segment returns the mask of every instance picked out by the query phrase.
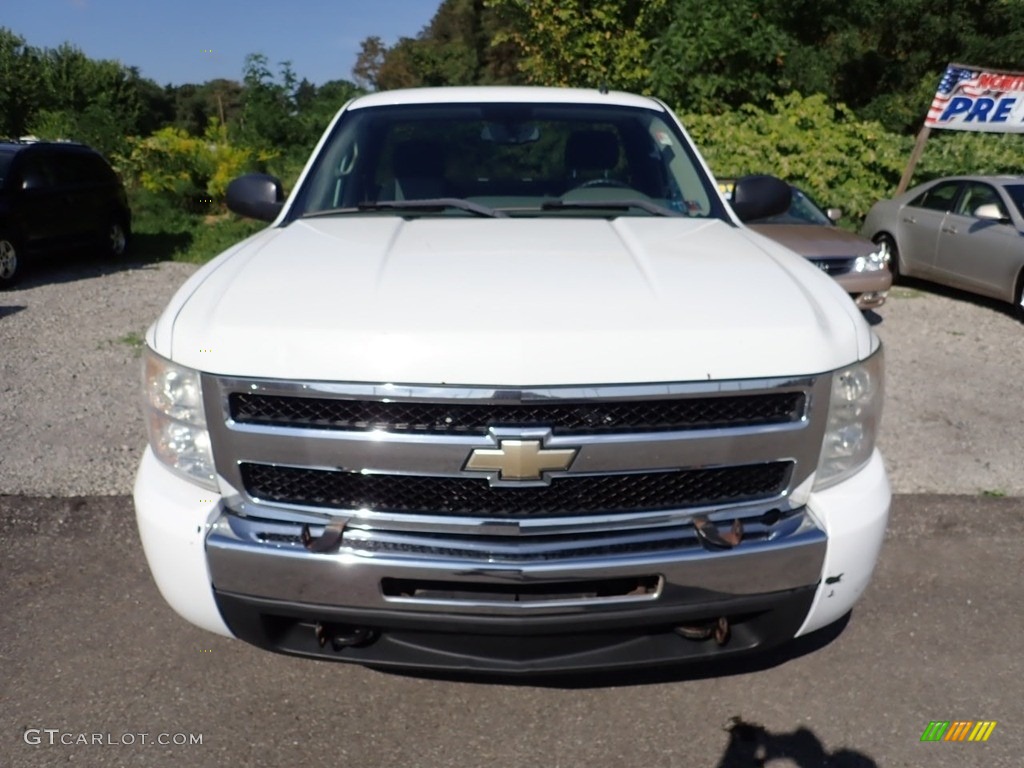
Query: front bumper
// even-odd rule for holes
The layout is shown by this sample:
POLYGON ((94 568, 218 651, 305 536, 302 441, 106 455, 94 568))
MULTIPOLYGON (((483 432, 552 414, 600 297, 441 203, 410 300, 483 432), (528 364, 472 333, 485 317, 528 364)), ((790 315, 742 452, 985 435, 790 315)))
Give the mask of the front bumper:
POLYGON ((867 272, 863 273, 851 272, 835 276, 836 280, 840 285, 853 299, 857 307, 862 310, 873 309, 882 306, 885 302, 892 284, 892 273, 887 268, 873 272, 867 272))
POLYGON ((879 454, 855 477, 817 494, 761 540, 745 541, 733 549, 713 552, 698 548, 563 561, 493 562, 438 560, 429 557, 369 556, 349 546, 336 554, 312 554, 285 537, 257 536, 252 522, 225 512, 219 498, 169 473, 147 451, 134 489, 137 515, 145 551, 160 591, 171 606, 192 623, 275 651, 383 666, 521 673, 634 667, 734 655, 762 649, 830 624, 848 612, 866 587, 882 542, 889 504, 889 489, 879 454), (706 626, 724 616, 731 627, 728 641, 683 639, 676 629, 706 626))

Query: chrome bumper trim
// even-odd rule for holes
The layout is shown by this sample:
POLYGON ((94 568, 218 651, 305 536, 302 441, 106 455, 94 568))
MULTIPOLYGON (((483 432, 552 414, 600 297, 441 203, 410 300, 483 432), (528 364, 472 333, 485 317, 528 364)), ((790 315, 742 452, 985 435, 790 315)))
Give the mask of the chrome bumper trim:
MULTIPOLYGON (((569 615, 647 606, 656 611, 719 599, 786 591, 818 584, 827 546, 826 535, 803 508, 760 531, 731 550, 714 552, 684 543, 659 551, 631 552, 617 555, 573 556, 571 546, 550 559, 530 560, 525 557, 544 546, 525 537, 519 541, 524 558, 499 561, 482 552, 477 556, 445 557, 360 551, 358 541, 374 539, 372 530, 356 531, 357 538, 346 540, 338 554, 313 554, 285 540, 265 541, 253 536, 253 523, 226 513, 213 526, 206 543, 211 578, 217 591, 266 599, 337 608, 375 610, 404 607, 410 610, 492 616, 569 615), (657 593, 601 599, 592 597, 520 602, 505 600, 391 597, 383 594, 383 578, 479 585, 560 584, 570 591, 574 582, 655 576, 662 578, 657 593)), ((681 528, 664 528, 664 537, 678 540, 681 528)), ((458 548, 460 544, 445 539, 434 541, 438 547, 458 548)))

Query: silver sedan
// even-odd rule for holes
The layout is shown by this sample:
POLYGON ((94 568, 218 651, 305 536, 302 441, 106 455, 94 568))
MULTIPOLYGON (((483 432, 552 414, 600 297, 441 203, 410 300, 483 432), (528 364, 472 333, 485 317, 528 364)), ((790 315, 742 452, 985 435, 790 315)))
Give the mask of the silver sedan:
POLYGON ((937 179, 920 185, 892 199, 875 203, 866 218, 860 233, 887 249, 893 274, 920 278, 1012 303, 1018 315, 1024 317, 1024 176, 959 176, 937 179))

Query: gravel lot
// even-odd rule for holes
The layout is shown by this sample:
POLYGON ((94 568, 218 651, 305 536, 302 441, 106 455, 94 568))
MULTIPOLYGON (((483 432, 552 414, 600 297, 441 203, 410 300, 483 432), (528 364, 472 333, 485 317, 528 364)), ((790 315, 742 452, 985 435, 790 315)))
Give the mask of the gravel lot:
MULTIPOLYGON (((139 368, 138 347, 144 331, 178 287, 197 267, 172 262, 110 266, 70 261, 37 269, 18 289, 0 293, 0 493, 53 496, 129 494, 145 440, 138 395, 139 368)), ((1024 327, 1002 305, 918 284, 896 288, 887 304, 872 319, 887 348, 887 399, 881 441, 895 491, 1024 496, 1024 385, 1020 382, 1024 355, 1024 327)))

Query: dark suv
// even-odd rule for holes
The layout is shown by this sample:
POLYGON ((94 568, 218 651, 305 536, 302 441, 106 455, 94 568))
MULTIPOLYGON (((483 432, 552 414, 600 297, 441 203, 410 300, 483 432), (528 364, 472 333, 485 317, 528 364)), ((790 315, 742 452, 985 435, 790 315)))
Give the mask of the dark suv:
POLYGON ((37 255, 79 248, 93 248, 111 256, 119 256, 124 253, 130 232, 131 216, 122 182, 100 153, 80 144, 59 142, 0 142, 0 288, 9 287, 23 271, 28 260, 37 255))

